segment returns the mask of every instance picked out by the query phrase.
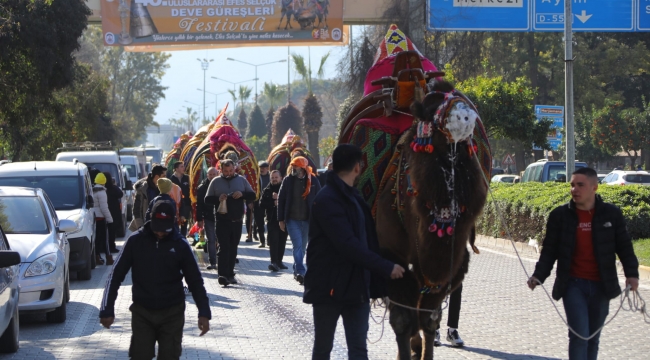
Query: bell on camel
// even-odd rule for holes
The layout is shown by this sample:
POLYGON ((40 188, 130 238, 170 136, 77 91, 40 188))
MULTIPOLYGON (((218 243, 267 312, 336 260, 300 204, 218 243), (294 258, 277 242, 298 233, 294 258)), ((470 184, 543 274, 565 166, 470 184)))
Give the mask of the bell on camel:
POLYGON ((158 33, 155 25, 147 9, 147 7, 142 4, 137 3, 136 1, 131 1, 131 8, 130 31, 131 35, 137 38, 146 37, 158 33))

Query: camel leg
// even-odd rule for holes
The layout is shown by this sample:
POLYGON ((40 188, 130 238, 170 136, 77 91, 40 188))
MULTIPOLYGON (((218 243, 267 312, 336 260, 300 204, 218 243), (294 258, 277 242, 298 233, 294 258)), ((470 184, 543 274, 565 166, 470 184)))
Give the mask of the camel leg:
MULTIPOLYGON (((416 311, 405 308, 395 304, 391 304, 389 320, 395 334, 398 347, 398 360, 411 360, 411 337, 418 333, 418 324, 416 311)), ((418 285, 416 278, 410 271, 406 271, 402 279, 389 281, 389 289, 390 299, 398 303, 412 307, 417 307, 417 298, 419 295, 417 291, 418 285)))
POLYGON ((278 27, 276 28, 279 30, 281 26, 282 21, 285 15, 285 13, 282 13, 281 16, 278 27))
POLYGON ((412 336, 410 340, 411 346, 411 356, 412 360, 420 360, 422 353, 423 340, 422 339, 419 332, 412 336))

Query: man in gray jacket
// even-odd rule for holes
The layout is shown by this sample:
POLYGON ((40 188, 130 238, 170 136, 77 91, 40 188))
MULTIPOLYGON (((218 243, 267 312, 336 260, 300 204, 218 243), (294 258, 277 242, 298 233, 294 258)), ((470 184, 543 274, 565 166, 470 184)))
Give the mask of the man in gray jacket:
POLYGON ((218 257, 218 283, 224 286, 238 283, 234 277, 234 267, 242 231, 243 221, 246 206, 255 200, 256 195, 251 186, 246 179, 235 172, 235 163, 231 160, 227 159, 220 161, 222 174, 211 181, 205 197, 205 204, 217 206, 217 211, 215 215, 217 240, 220 246, 218 257), (219 207, 222 200, 226 204, 227 210, 224 214, 219 212, 219 207))

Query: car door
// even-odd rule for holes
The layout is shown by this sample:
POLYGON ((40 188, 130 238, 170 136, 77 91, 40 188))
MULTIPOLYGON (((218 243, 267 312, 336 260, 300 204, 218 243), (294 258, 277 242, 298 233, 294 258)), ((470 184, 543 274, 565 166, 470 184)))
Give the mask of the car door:
MULTIPOLYGON (((59 232, 55 230, 55 237, 57 241, 57 245, 65 255, 66 273, 67 274, 69 262, 70 252, 70 247, 69 243, 67 239, 67 234, 63 232, 59 232)), ((43 192, 43 196, 49 213, 50 213, 51 223, 52 229, 58 229, 59 221, 58 217, 52 204, 49 198, 45 192, 43 192)))
MULTIPOLYGON (((85 208, 82 209, 85 219, 85 224, 92 224, 88 230, 89 238, 91 242, 91 248, 94 249, 96 236, 95 231, 95 219, 94 212, 92 208, 88 208, 88 204, 86 204, 85 208)), ((83 181, 84 185, 85 193, 84 195, 86 199, 93 197, 92 184, 88 170, 86 169, 83 176, 83 181)))
MULTIPOLYGON (((15 309, 18 305, 18 300, 19 294, 18 283, 19 265, 9 266, 11 267, 0 268, 0 316, 0 329, 6 329, 10 321, 15 309)), ((11 250, 3 231, 0 230, 0 250, 11 250)))

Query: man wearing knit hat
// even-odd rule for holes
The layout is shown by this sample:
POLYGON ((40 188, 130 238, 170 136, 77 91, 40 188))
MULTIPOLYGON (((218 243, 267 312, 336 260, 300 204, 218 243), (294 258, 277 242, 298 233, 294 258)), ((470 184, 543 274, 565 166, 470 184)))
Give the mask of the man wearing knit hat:
POLYGON ((320 184, 308 163, 306 157, 298 156, 293 158, 287 171, 288 176, 283 180, 278 197, 277 216, 281 230, 289 233, 293 247, 294 266, 293 264, 294 279, 303 285, 306 269, 303 261, 307 245, 310 213, 310 209, 317 194, 321 188, 320 184))
POLYGON ((93 210, 96 220, 96 246, 97 244, 96 261, 99 264, 103 264, 104 262, 100 255, 103 251, 106 255, 106 265, 113 265, 114 261, 110 252, 109 243, 108 226, 112 226, 113 220, 109 209, 107 195, 105 185, 107 180, 104 174, 99 171, 94 180, 93 193, 94 205, 93 210))
MULTIPOLYGON (((153 206, 158 200, 162 200, 169 201, 175 204, 176 208, 175 216, 179 214, 179 210, 181 197, 181 191, 179 187, 172 183, 172 181, 166 178, 159 178, 157 181, 157 187, 161 194, 157 196, 149 202, 149 206, 145 216, 145 221, 151 220, 151 213, 153 206)), ((176 226, 180 233, 180 228, 178 225, 178 219, 175 217, 176 226)))

